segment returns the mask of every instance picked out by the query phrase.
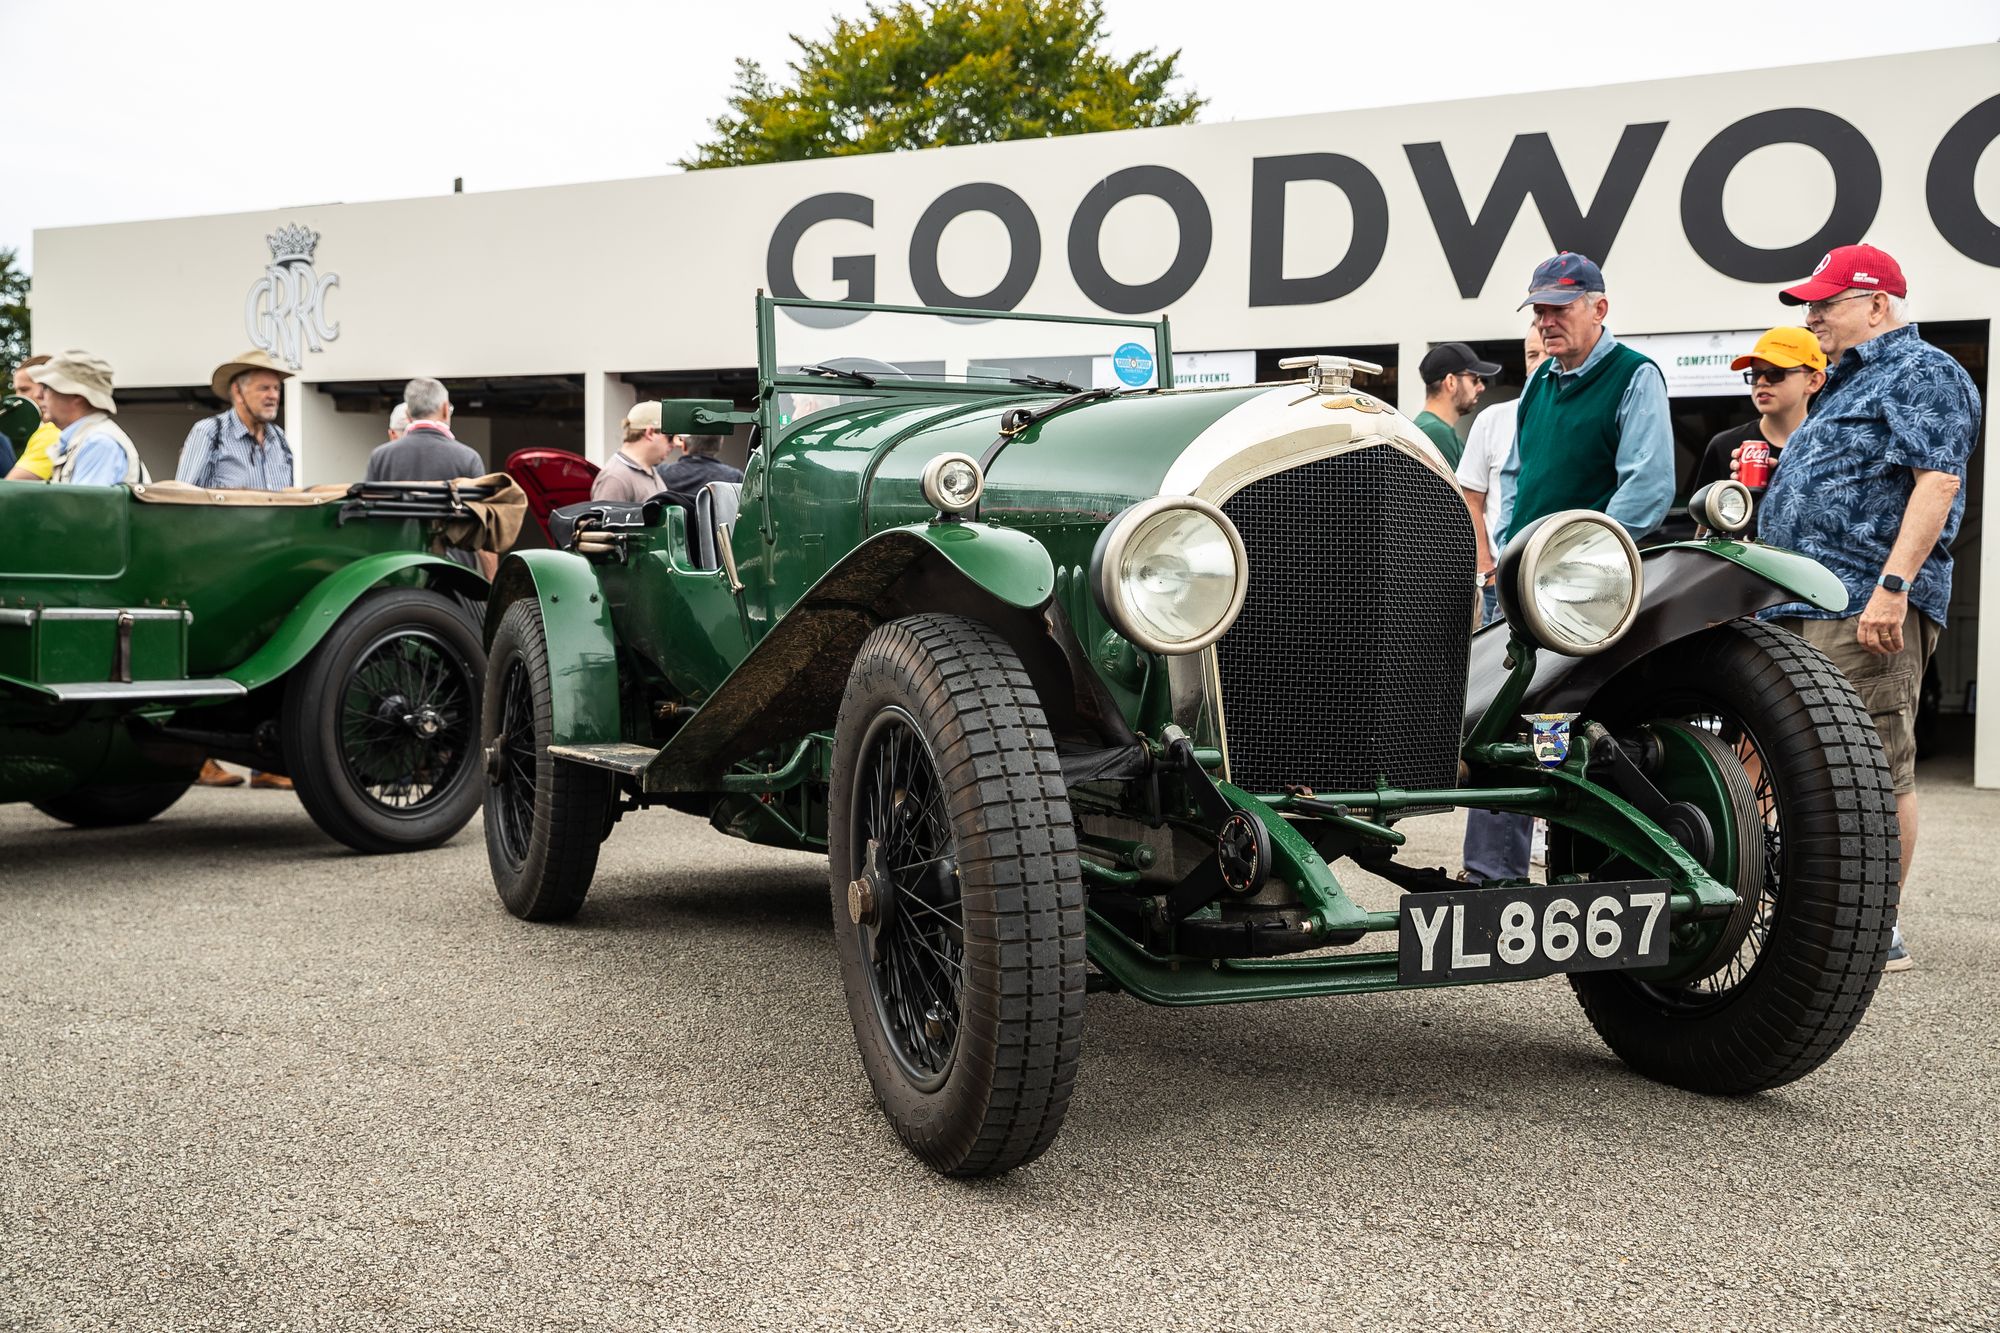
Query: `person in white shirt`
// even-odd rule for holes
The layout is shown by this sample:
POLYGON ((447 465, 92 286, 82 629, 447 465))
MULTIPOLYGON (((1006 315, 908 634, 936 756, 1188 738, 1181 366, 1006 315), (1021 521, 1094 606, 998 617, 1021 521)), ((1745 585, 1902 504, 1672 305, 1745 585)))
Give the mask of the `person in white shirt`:
MULTIPOLYGON (((1500 485, 1501 474, 1516 443, 1517 398, 1489 406, 1474 419, 1456 474, 1475 528, 1482 593, 1482 624, 1489 624, 1499 616, 1495 575, 1501 533, 1505 530, 1507 504, 1500 485)), ((1531 377, 1546 354, 1540 334, 1532 328, 1523 341, 1526 378, 1531 377)))

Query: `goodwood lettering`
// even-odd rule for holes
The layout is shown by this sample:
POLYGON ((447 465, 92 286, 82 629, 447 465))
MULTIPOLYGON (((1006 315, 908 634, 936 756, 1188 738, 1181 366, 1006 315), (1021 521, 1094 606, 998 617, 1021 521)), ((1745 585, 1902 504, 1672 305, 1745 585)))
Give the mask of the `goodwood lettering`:
MULTIPOLYGON (((1884 180, 1875 148, 1854 125, 1829 111, 1786 107, 1748 116, 1721 130, 1696 153, 1682 181, 1679 218, 1688 243, 1709 268, 1743 282, 1773 284, 1795 279, 1834 246, 1861 239, 1878 214, 1884 180), (1834 200, 1809 236, 1776 248, 1753 246, 1732 232, 1722 204, 1729 177, 1751 153, 1780 144, 1800 145, 1822 156, 1834 175, 1834 200)), ((1607 261, 1668 126, 1665 121, 1625 125, 1609 162, 1583 204, 1547 133, 1517 135, 1475 213, 1468 205, 1442 142, 1406 143, 1402 150, 1457 290, 1467 300, 1481 295, 1511 227, 1530 200, 1555 246, 1607 261)), ((1313 305, 1336 300, 1359 289, 1374 275, 1386 251, 1390 224, 1387 196, 1376 170, 1352 156, 1317 152, 1254 158, 1251 163, 1246 294, 1252 307, 1313 305), (1289 276, 1283 271, 1290 185, 1303 181, 1329 184, 1347 199, 1353 223, 1344 255, 1320 274, 1289 276)), ((1120 169, 1093 185, 1076 202, 1067 226, 1066 263, 1078 290, 1099 309, 1122 316, 1158 312, 1185 296, 1209 266, 1215 231, 1209 200, 1189 177, 1165 165, 1147 164, 1120 169), (1149 196, 1171 209, 1178 233, 1173 256, 1159 276, 1138 284, 1118 281, 1104 267, 1103 224, 1118 202, 1149 196)), ((906 268, 919 299, 932 306, 1014 309, 1030 290, 1044 263, 1042 222, 1020 194, 996 182, 973 182, 948 189, 924 211, 909 240, 906 268), (948 224, 967 213, 987 213, 1003 224, 1008 260, 1001 279, 986 292, 959 291, 940 271, 939 246, 948 224)), ((2000 268, 2000 223, 1983 213, 1973 179, 1982 154, 2000 135, 2000 95, 1974 105, 1942 136, 1930 159, 1926 180, 1926 207, 1943 240, 1974 261, 2000 268)), ((777 296, 806 296, 796 271, 798 247, 812 227, 835 219, 874 227, 874 199, 858 193, 812 195, 789 210, 772 231, 767 256, 767 282, 777 296)), ((813 295, 863 302, 876 300, 878 256, 869 252, 834 257, 827 274, 837 286, 813 295)), ((860 312, 786 310, 794 319, 824 327, 854 322, 860 312)))

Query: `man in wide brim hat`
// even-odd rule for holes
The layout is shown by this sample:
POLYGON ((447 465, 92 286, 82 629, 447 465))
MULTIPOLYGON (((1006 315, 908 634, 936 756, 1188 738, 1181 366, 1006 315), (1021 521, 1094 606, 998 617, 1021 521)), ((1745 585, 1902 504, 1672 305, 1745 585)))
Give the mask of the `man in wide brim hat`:
POLYGON ((60 433, 52 452, 52 482, 69 484, 132 485, 149 480, 134 443, 110 418, 116 410, 112 387, 113 368, 102 358, 83 350, 68 350, 31 369, 28 377, 41 388, 48 416, 60 433))
POLYGON ((231 400, 231 385, 238 376, 258 371, 265 371, 277 376, 280 381, 290 378, 294 375, 263 350, 251 350, 218 367, 211 378, 211 387, 216 397, 227 402, 231 400))
POLYGON ((211 490, 224 489, 282 490, 295 484, 293 451, 277 421, 282 395, 281 384, 293 374, 261 350, 250 350, 217 367, 210 378, 211 389, 229 405, 223 413, 197 421, 191 428, 182 449, 175 479, 211 490))

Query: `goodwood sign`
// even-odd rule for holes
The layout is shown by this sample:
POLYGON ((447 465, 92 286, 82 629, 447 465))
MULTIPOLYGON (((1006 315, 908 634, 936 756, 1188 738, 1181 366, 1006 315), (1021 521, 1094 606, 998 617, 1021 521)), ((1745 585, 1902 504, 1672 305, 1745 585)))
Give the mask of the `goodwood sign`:
MULTIPOLYGON (((1744 282, 1770 284, 1799 278, 1829 249, 1865 235, 1882 199, 1883 176, 1877 150, 1854 124, 1827 110, 1795 107, 1758 112, 1723 128, 1696 153, 1681 183, 1680 225, 1695 254, 1715 272, 1744 282), (1754 246, 1734 234, 1724 212, 1724 189, 1737 166, 1760 149, 1789 143, 1817 152, 1831 169, 1835 187, 1831 205, 1813 233, 1777 249, 1754 246)), ((1461 297, 1479 297, 1516 217, 1531 198, 1556 247, 1607 260, 1669 123, 1626 124, 1605 171, 1582 205, 1547 132, 1516 135, 1477 213, 1468 206, 1442 142, 1407 143, 1401 148, 1461 297)), ((1391 211, 1379 175, 1361 160, 1331 151, 1253 158, 1249 202, 1248 304, 1253 307, 1315 305, 1359 290, 1376 272, 1388 243, 1391 211), (1352 213, 1352 235, 1340 260, 1316 275, 1284 275, 1287 186, 1320 181, 1343 193, 1352 213)), ((1068 221, 1064 258, 1078 290, 1099 309, 1119 315, 1155 314, 1186 295, 1208 267, 1215 231, 1209 201, 1191 179, 1168 166, 1129 166, 1098 181, 1079 198, 1068 221), (1165 270, 1144 283, 1121 282, 1107 271, 1100 250, 1105 219, 1117 204, 1144 195, 1164 203, 1177 219, 1178 244, 1165 270)), ((922 213, 907 242, 908 276, 921 303, 937 306, 1012 309, 1026 296, 1044 264, 1044 225, 1020 194, 996 182, 972 182, 946 190, 922 213), (1008 239, 1006 270, 988 291, 957 291, 939 270, 940 241, 951 222, 972 212, 988 214, 1003 225, 1008 239)), ((1941 238, 1970 259, 2000 268, 2000 223, 1983 212, 1974 189, 1981 154, 2000 136, 2000 95, 1966 110, 1933 147, 1926 172, 1925 205, 1941 238)), ((791 207, 771 233, 766 260, 767 284, 778 296, 804 296, 795 259, 805 234, 822 222, 838 220, 874 227, 875 199, 860 193, 820 193, 791 207)), ((878 254, 860 253, 833 258, 828 276, 840 289, 813 293, 845 300, 876 300, 878 254)), ((787 310, 793 317, 824 326, 852 322, 859 313, 787 310)))

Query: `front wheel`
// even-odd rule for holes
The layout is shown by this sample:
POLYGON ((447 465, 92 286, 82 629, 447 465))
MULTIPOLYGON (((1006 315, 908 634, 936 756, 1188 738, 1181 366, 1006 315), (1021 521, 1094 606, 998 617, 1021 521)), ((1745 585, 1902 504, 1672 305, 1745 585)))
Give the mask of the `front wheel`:
POLYGON ((510 913, 529 921, 564 921, 579 912, 588 891, 616 796, 610 775, 603 770, 559 761, 547 752, 553 737, 553 680, 547 639, 539 603, 529 596, 509 606, 495 632, 482 709, 481 744, 486 767, 485 834, 490 869, 498 893, 510 913))
MULTIPOLYGON (((1783 630, 1753 622, 1734 622, 1661 649, 1596 705, 1592 713, 1621 736, 1648 722, 1704 733, 1711 762, 1687 768, 1712 772, 1734 759, 1731 785, 1750 793, 1749 818, 1729 812, 1740 800, 1704 798, 1698 776, 1663 794, 1701 804, 1718 833, 1733 832, 1745 850, 1732 884, 1747 900, 1748 912, 1721 932, 1722 948, 1702 951, 1692 973, 1673 981, 1646 981, 1615 972, 1577 973, 1569 979, 1589 1020, 1613 1051, 1639 1073, 1705 1094, 1747 1094, 1796 1080, 1827 1061, 1859 1024, 1879 980, 1895 917, 1899 851, 1894 792, 1879 735, 1849 680, 1815 648, 1783 630)), ((1587 848, 1568 837, 1551 849, 1551 870, 1564 868, 1587 848)))
POLYGON ((995 1175, 1034 1160, 1053 1142, 1068 1106, 1079 1056, 1085 989, 1084 910, 1073 820, 1051 734, 1028 674, 1007 642, 976 622, 942 615, 913 617, 881 626, 867 639, 853 665, 835 729, 828 829, 835 931, 847 1000, 863 1065, 879 1103, 904 1144, 938 1170, 956 1176, 995 1175))
POLYGON ((478 693, 485 657, 477 630, 456 602, 436 591, 404 588, 375 591, 354 603, 289 681, 281 721, 285 761, 303 806, 324 832, 360 852, 403 853, 438 846, 460 831, 478 808, 480 795, 476 744, 478 693))

